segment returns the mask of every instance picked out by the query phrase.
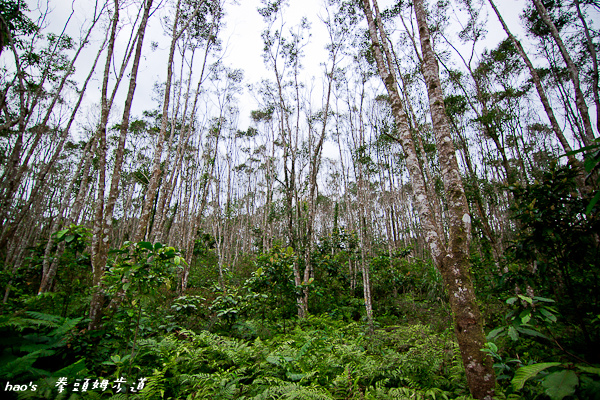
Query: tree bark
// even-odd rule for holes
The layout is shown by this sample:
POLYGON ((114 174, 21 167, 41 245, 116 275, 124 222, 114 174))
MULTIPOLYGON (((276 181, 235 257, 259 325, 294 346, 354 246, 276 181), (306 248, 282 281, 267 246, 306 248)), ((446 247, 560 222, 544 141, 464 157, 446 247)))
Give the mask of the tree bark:
POLYGON ((552 21, 546 9, 540 0, 532 0, 539 14, 543 21, 549 29, 551 34, 559 48, 562 56, 565 62, 574 88, 577 108, 582 119, 585 134, 584 139, 586 146, 592 144, 594 138, 594 134, 592 129, 587 105, 585 101, 584 95, 581 89, 581 85, 579 75, 579 70, 571 58, 565 45, 561 38, 557 28, 552 21))
MULTIPOLYGON (((167 131, 169 107, 171 94, 171 88, 173 76, 173 72, 174 54, 177 42, 182 35, 196 16, 203 2, 199 2, 193 13, 182 28, 178 32, 177 28, 180 22, 180 0, 178 0, 176 6, 176 10, 173 23, 171 43, 167 65, 167 74, 161 120, 161 128, 158 137, 154 155, 152 175, 148 184, 146 195, 137 229, 134 238, 135 242, 143 240, 149 227, 150 216, 162 173, 161 164, 164 142, 167 131)), ((175 124, 175 116, 172 123, 175 124)))
POLYGON ((597 132, 600 133, 600 106, 599 83, 599 71, 597 55, 590 31, 581 9, 579 0, 574 0, 579 18, 582 23, 586 39, 586 44, 592 60, 592 93, 593 93, 596 110, 596 122, 597 132))
MULTIPOLYGON (((95 228, 92 245, 97 244, 92 258, 94 273, 93 281, 94 291, 90 307, 90 322, 88 329, 92 330, 100 327, 101 317, 101 309, 103 294, 101 288, 101 283, 105 268, 110 244, 108 235, 111 227, 114 208, 119 190, 119 183, 121 179, 121 172, 131 109, 137 81, 137 77, 141 56, 144 36, 153 0, 145 0, 143 16, 137 31, 137 38, 134 58, 130 75, 129 86, 122 117, 118 144, 115 153, 115 158, 111 181, 111 185, 106 207, 102 207, 103 203, 104 190, 98 192, 99 203, 97 207, 95 228)), ((99 162, 106 163, 106 127, 105 122, 101 134, 101 145, 104 159, 99 162)), ((108 111, 105 97, 103 94, 103 113, 108 111)), ((101 179, 100 184, 104 187, 103 172, 101 168, 101 179)), ((105 82, 108 82, 108 67, 105 73, 105 82)), ((116 30, 116 23, 118 19, 118 9, 116 9, 117 17, 113 26, 116 30)), ((110 58, 107 58, 107 65, 110 65, 110 58)))
POLYGON ((468 252, 470 237, 470 218, 446 117, 437 64, 430 41, 422 0, 416 0, 414 4, 419 30, 424 61, 423 70, 430 100, 430 109, 435 132, 444 185, 448 201, 448 211, 450 238, 447 244, 436 232, 432 213, 428 208, 425 186, 419 167, 415 147, 408 128, 407 117, 402 105, 393 68, 393 60, 387 45, 387 37, 384 31, 376 0, 373 5, 376 21, 369 0, 363 0, 363 8, 368 22, 370 35, 379 73, 391 99, 392 109, 400 135, 400 140, 406 154, 406 159, 426 240, 446 285, 454 318, 455 331, 461 352, 471 394, 478 399, 492 399, 495 382, 492 366, 481 351, 485 342, 482 326, 482 321, 476 301, 469 271, 468 252))
MULTIPOLYGON (((551 124, 552 129, 566 153, 567 152, 573 151, 563 133, 551 107, 545 91, 541 83, 541 80, 531 61, 525 52, 520 42, 512 34, 504 20, 492 0, 488 0, 509 38, 517 50, 519 54, 527 66, 545 111, 551 124)), ((568 157, 572 161, 577 160, 572 155, 568 157)))
POLYGON ((426 12, 423 0, 414 0, 414 8, 418 26, 423 58, 422 70, 427 88, 431 114, 439 155, 439 159, 448 205, 449 243, 446 244, 446 251, 438 257, 437 263, 449 293, 451 309, 454 315, 455 333, 457 337, 471 394, 478 399, 491 399, 494 394, 495 380, 491 361, 481 350, 486 342, 483 330, 483 322, 476 300, 470 274, 469 251, 471 220, 465 195, 444 105, 444 101, 437 61, 434 52, 426 19, 426 12))

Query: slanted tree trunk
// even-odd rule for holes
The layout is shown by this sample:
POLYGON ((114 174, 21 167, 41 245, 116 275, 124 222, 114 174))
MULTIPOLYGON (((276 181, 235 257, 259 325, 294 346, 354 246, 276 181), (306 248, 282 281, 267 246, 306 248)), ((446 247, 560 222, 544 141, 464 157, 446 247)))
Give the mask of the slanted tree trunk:
POLYGON ((164 142, 167 131, 169 109, 173 71, 173 60, 177 41, 181 34, 176 31, 179 23, 180 0, 178 0, 176 6, 176 11, 173 22, 171 43, 167 65, 167 74, 165 91, 163 101, 160 132, 158 134, 157 142, 154 155, 152 174, 148 186, 141 214, 136 232, 133 238, 135 243, 145 238, 151 213, 158 188, 161 172, 161 162, 164 142))
MULTIPOLYGON (((519 54, 527 66, 545 111, 550 121, 552 129, 566 153, 567 152, 573 151, 563 133, 551 107, 545 91, 541 83, 541 80, 531 61, 525 52, 521 44, 514 36, 509 29, 494 3, 493 0, 488 0, 509 38, 517 50, 519 54)), ((572 161, 577 160, 572 155, 568 157, 572 161)))
MULTIPOLYGON (((0 240, 0 247, 4 246, 9 237, 15 235, 15 230, 26 214, 39 190, 40 185, 44 184, 44 177, 37 180, 36 185, 29 196, 29 201, 21 209, 12 222, 5 221, 9 213, 11 203, 27 172, 30 168, 29 162, 47 129, 47 124, 53 114, 55 106, 61 102, 61 96, 68 82, 68 78, 73 74, 75 64, 100 18, 103 14, 106 4, 99 10, 97 4, 91 24, 76 51, 57 86, 49 104, 45 108, 42 120, 35 130, 35 135, 28 145, 29 149, 21 162, 20 158, 23 142, 23 133, 29 124, 30 120, 35 113, 34 111, 43 95, 43 88, 48 74, 49 66, 44 70, 41 80, 30 104, 22 104, 19 119, 19 135, 14 147, 10 160, 0 179, 0 226, 2 230, 0 240)), ((69 132, 71 126, 84 95, 88 83, 95 68, 97 60, 104 47, 103 43, 79 96, 79 100, 66 127, 63 131, 54 155, 41 175, 46 175, 56 161, 69 132)), ((20 89, 19 94, 21 101, 25 101, 23 96, 26 92, 22 85, 21 77, 25 71, 21 71, 20 61, 10 34, 8 33, 10 43, 15 53, 15 58, 20 89)), ((64 33, 67 25, 65 25, 61 37, 64 33)), ((53 51, 57 51, 57 45, 53 51)))
POLYGON ((481 316, 476 301, 469 271, 468 253, 470 238, 470 217, 455 155, 455 151, 446 118, 437 63, 431 44, 422 0, 415 0, 414 5, 418 24, 424 63, 422 67, 430 101, 430 107, 439 155, 440 165, 448 202, 448 213, 449 239, 447 243, 436 231, 432 213, 428 206, 425 184, 419 168, 415 147, 408 128, 407 117, 402 105, 393 68, 393 62, 376 1, 372 7, 369 0, 363 0, 364 10, 368 22, 370 36, 379 73, 389 94, 393 112, 398 128, 413 186, 417 208, 419 212, 426 239, 438 268, 444 280, 450 299, 450 305, 454 315, 454 324, 471 394, 478 399, 493 399, 495 380, 491 363, 481 351, 485 342, 481 316))
POLYGON ((594 135, 591 124, 587 105, 581 87, 579 75, 579 70, 571 58, 565 45, 561 38, 557 28, 552 21, 546 9, 540 0, 532 0, 542 20, 549 29, 551 34, 559 48, 562 56, 566 64, 574 89, 576 100, 576 105, 580 115, 581 116, 584 129, 584 142, 586 146, 592 144, 594 137, 594 135))
MULTIPOLYGON (((88 166, 90 159, 88 156, 93 145, 93 137, 83 149, 81 159, 77 170, 73 175, 70 181, 65 187, 63 194, 63 198, 58 215, 55 217, 49 232, 49 237, 46 245, 42 268, 42 278, 38 291, 38 295, 46 292, 51 288, 53 280, 58 268, 58 260, 64 251, 65 247, 65 242, 61 241, 55 256, 52 261, 50 256, 54 241, 53 234, 59 229, 63 219, 63 215, 69 206, 71 194, 71 190, 76 180, 84 169, 88 166)), ((68 223, 70 218, 67 218, 66 222, 68 223)))
MULTIPOLYGON (((161 120, 161 128, 158 137, 154 155, 152 175, 148 184, 146 195, 138 225, 134 238, 135 242, 143 240, 149 227, 150 216, 158 189, 161 176, 163 172, 161 169, 162 156, 165 138, 167 131, 169 108, 173 75, 174 54, 177 42, 193 20, 194 20, 203 2, 199 2, 193 13, 179 31, 177 29, 180 22, 180 0, 178 0, 176 6, 176 12, 174 17, 171 42, 167 66, 167 74, 161 120)), ((176 123, 174 115, 172 123, 176 123)))
POLYGON ((106 167, 106 122, 110 108, 106 98, 106 90, 108 83, 108 73, 110 69, 114 40, 118 18, 118 1, 115 0, 115 14, 112 27, 109 56, 107 58, 103 87, 102 118, 100 132, 99 149, 100 147, 99 164, 100 172, 98 196, 98 202, 96 209, 94 230, 92 240, 92 249, 93 281, 94 291, 90 307, 90 322, 87 329, 92 330, 100 328, 101 316, 101 309, 103 296, 101 283, 105 268, 110 244, 108 235, 111 227, 114 208, 119 190, 119 185, 130 116, 131 108, 137 82, 137 77, 141 56, 144 36, 153 0, 146 0, 144 4, 143 16, 137 31, 137 35, 134 58, 130 75, 129 86, 122 117, 118 144, 115 153, 115 158, 108 199, 104 208, 105 171, 106 167))
POLYGON ((95 209, 91 245, 91 257, 93 278, 92 282, 94 291, 91 302, 90 311, 90 323, 87 329, 95 329, 99 327, 100 319, 100 308, 102 304, 103 295, 101 289, 100 283, 104 270, 102 263, 101 245, 102 237, 104 210, 104 201, 106 181, 106 154, 107 150, 106 135, 106 129, 108 118, 110 111, 110 104, 108 100, 108 89, 110 69, 115 45, 117 28, 119 19, 119 1, 115 0, 113 16, 111 22, 110 34, 103 78, 103 82, 101 94, 101 113, 97 135, 97 154, 99 175, 98 177, 95 209))
POLYGON ((422 70, 427 88, 431 115, 439 156, 440 167, 448 204, 449 242, 445 244, 445 250, 436 260, 450 297, 450 304, 454 317, 455 329, 471 394, 478 399, 491 399, 494 394, 495 380, 491 361, 481 350, 486 342, 481 315, 476 300, 470 274, 469 251, 471 220, 458 165, 446 113, 438 66, 431 40, 426 18, 424 0, 414 0, 414 8, 418 26, 423 58, 422 70))
MULTIPOLYGON (((15 233, 13 231, 27 214, 31 206, 39 191, 47 184, 46 177, 50 171, 54 166, 61 156, 63 147, 69 135, 71 127, 75 119, 86 92, 87 86, 95 71, 97 63, 104 48, 106 42, 103 42, 98 52, 88 75, 81 89, 77 102, 74 107, 66 126, 63 130, 59 138, 59 142, 54 150, 52 157, 36 178, 36 181, 29 195, 29 199, 21 209, 15 220, 11 224, 5 233, 15 233)), ((44 125, 47 121, 49 115, 44 118, 44 125)), ((72 69, 75 57, 70 67, 72 69)), ((0 243, 4 240, 0 238, 0 243)), ((89 146, 85 147, 89 150, 89 146)))
POLYGON ((580 0, 574 0, 576 7, 578 16, 582 24, 586 39, 586 44, 592 60, 592 89, 596 110, 596 122, 597 132, 600 133, 600 106, 599 83, 599 72, 597 54, 588 25, 581 10, 580 4, 580 0))

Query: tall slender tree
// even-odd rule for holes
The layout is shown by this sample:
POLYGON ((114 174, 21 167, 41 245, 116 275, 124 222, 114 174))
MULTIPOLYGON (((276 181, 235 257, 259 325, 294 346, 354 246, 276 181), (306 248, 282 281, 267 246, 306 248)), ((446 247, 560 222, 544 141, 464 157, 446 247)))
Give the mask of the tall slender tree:
POLYGON ((480 312, 475 297, 469 269, 468 251, 470 239, 471 218, 469 214, 453 145, 446 118, 437 62, 433 50, 426 20, 425 8, 422 0, 416 0, 414 4, 421 42, 423 61, 422 69, 430 101, 430 111, 436 135, 437 148, 439 153, 443 180, 448 203, 448 216, 449 236, 447 241, 437 233, 431 212, 428 208, 425 186, 418 164, 415 148, 407 123, 407 118, 398 92, 396 74, 387 38, 376 1, 363 0, 363 10, 367 19, 373 51, 379 73, 384 83, 391 101, 392 109, 401 138, 416 196, 416 200, 427 241, 449 294, 451 308, 454 315, 454 325, 471 393, 476 399, 491 399, 494 393, 495 381, 491 363, 481 351, 485 343, 480 312))

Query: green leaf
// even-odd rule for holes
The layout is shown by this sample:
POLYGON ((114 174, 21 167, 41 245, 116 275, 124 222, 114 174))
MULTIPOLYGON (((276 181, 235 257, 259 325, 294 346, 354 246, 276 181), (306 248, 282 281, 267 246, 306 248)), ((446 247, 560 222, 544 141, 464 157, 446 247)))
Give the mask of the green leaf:
POLYGON ((516 297, 513 297, 506 300, 507 305, 508 304, 511 305, 515 303, 517 299, 516 297))
POLYGON ((158 243, 155 243, 154 248, 155 252, 156 251, 164 247, 160 242, 156 242, 158 243))
POLYGON ((494 342, 489 342, 485 344, 485 345, 487 349, 485 350, 493 351, 491 352, 497 353, 498 349, 494 342))
POLYGON ((149 242, 141 241, 137 244, 139 248, 143 248, 152 251, 153 249, 153 247, 151 243, 149 242))
POLYGON ((73 377, 74 376, 80 376, 88 371, 86 367, 85 360, 81 359, 74 363, 67 366, 63 368, 58 371, 52 373, 53 377, 69 376, 73 377))
POLYGON ((548 320, 549 320, 556 323, 557 319, 555 315, 545 308, 540 308, 540 313, 548 320))
POLYGON ((565 397, 575 394, 575 388, 579 383, 579 379, 575 372, 568 370, 564 370, 555 372, 545 377, 541 384, 546 388, 545 393, 553 400, 561 400, 565 397))
POLYGON ((181 259, 181 257, 179 256, 175 256, 173 262, 174 260, 174 264, 176 265, 180 265, 181 259))
POLYGON ((513 326, 509 327, 508 334, 510 338, 514 341, 518 340, 519 335, 518 334, 517 330, 513 326))
POLYGON ((517 330, 518 331, 524 334, 531 336, 543 338, 549 340, 549 338, 541 333, 536 331, 532 329, 522 328, 523 327, 518 327, 517 330))
POLYGON ((531 310, 527 309, 529 310, 524 310, 519 316, 520 319, 522 324, 527 324, 531 319, 531 310))
MULTIPOLYGON (((596 149, 596 148, 600 147, 600 144, 591 144, 593 145, 589 145, 576 150, 571 151, 564 154, 563 156, 568 156, 577 154, 583 152, 596 149)), ((596 141, 597 141, 597 139, 593 140, 596 141)))
POLYGON ((536 296, 532 298, 535 300, 545 302, 554 303, 555 301, 555 300, 543 297, 540 297, 536 296))
POLYGON ((579 365, 577 365, 577 368, 586 373, 594 374, 600 376, 600 368, 596 367, 591 367, 579 365))
POLYGON ((75 235, 67 235, 65 239, 66 243, 70 243, 71 242, 75 239, 75 235))
POLYGON ((598 162, 595 158, 591 157, 586 157, 586 158, 584 161, 584 167, 587 173, 590 173, 598 163, 598 162))
POLYGON ((502 327, 492 330, 487 336, 487 340, 491 340, 495 338, 501 333, 505 330, 506 327, 502 327))
POLYGON ((511 382, 511 384, 514 390, 518 390, 522 389, 526 381, 531 378, 535 376, 542 371, 548 368, 560 365, 560 362, 552 362, 550 363, 541 363, 525 366, 518 369, 515 374, 511 382))
POLYGON ((522 300, 525 301, 530 304, 533 304, 533 300, 529 297, 525 296, 518 294, 520 295, 516 295, 522 300))
POLYGON ((173 250, 168 250, 163 253, 166 258, 171 258, 175 256, 176 254, 177 253, 173 250))
POLYGON ((600 191, 598 191, 590 202, 586 208, 586 213, 588 216, 590 215, 592 210, 595 205, 600 199, 600 191))
POLYGON ((67 229, 59 231, 55 234, 57 239, 61 239, 69 230, 67 229))
POLYGON ((295 373, 287 372, 286 374, 289 379, 293 381, 299 381, 306 376, 306 373, 295 373))

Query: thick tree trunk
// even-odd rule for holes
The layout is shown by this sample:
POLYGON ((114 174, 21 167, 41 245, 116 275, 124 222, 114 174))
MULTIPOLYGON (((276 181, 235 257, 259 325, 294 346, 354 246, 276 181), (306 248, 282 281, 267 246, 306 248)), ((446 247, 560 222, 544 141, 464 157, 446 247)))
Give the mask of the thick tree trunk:
POLYGON ((415 12, 418 23, 424 62, 423 71, 429 95, 431 112, 439 155, 440 164, 448 203, 448 220, 450 239, 447 244, 436 231, 433 216, 427 202, 427 193, 418 163, 415 147, 408 129, 407 118, 401 102, 394 73, 392 68, 393 60, 387 45, 387 40, 376 2, 374 3, 375 21, 369 0, 363 0, 364 10, 369 26, 369 31, 379 72, 391 99, 392 109, 400 135, 400 140, 404 149, 419 212, 426 240, 447 287, 454 316, 455 331, 461 352, 471 394, 478 399, 491 399, 494 393, 495 380, 492 366, 481 351, 485 342, 480 313, 476 301, 469 271, 468 252, 470 237, 470 218, 457 163, 453 144, 446 119, 437 63, 431 44, 422 0, 415 0, 415 12))
POLYGON ((104 270, 102 250, 103 231, 104 221, 104 202, 106 182, 106 155, 107 151, 106 134, 106 128, 110 111, 110 104, 108 100, 108 88, 110 71, 116 38, 117 29, 119 18, 119 0, 114 0, 114 9, 111 26, 107 54, 104 71, 101 98, 101 113, 97 135, 97 149, 98 171, 99 171, 96 194, 96 202, 94 210, 94 215, 91 245, 91 258, 93 278, 92 277, 93 291, 90 309, 90 317, 91 321, 88 325, 88 329, 95 329, 99 327, 100 319, 100 309, 102 304, 103 296, 100 283, 104 270))
POLYGON ((448 219, 450 239, 446 246, 445 254, 439 256, 437 262, 449 294, 451 308, 454 315, 455 331, 458 340, 471 394, 478 399, 491 399, 494 394, 495 380, 491 361, 481 350, 486 342, 480 313, 470 276, 469 251, 471 221, 452 139, 446 113, 438 66, 432 46, 423 0, 414 0, 414 6, 420 37, 423 60, 422 69, 429 97, 430 111, 439 153, 439 159, 448 205, 448 219))

